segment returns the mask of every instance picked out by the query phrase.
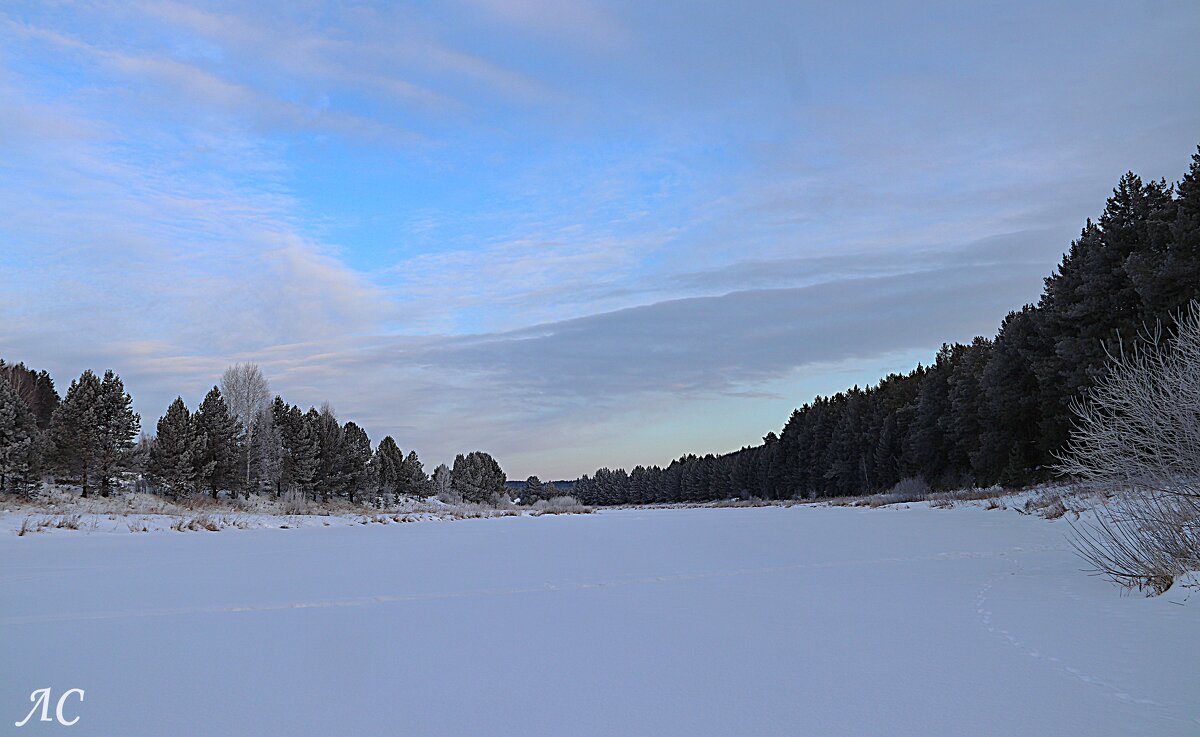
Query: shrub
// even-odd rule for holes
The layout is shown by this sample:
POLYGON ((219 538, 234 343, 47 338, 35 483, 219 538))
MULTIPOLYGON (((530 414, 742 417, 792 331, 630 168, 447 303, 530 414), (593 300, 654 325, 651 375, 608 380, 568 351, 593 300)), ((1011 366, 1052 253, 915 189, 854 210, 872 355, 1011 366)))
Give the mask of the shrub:
POLYGON ((1107 374, 1101 377, 1086 399, 1072 405, 1077 422, 1067 449, 1059 458, 1058 470, 1114 493, 1108 504, 1098 507, 1094 519, 1074 526, 1072 541, 1080 555, 1098 571, 1123 586, 1159 593, 1166 590, 1178 576, 1200 569, 1200 303, 1193 301, 1177 320, 1174 339, 1164 343, 1158 330, 1130 353, 1110 356, 1107 374))

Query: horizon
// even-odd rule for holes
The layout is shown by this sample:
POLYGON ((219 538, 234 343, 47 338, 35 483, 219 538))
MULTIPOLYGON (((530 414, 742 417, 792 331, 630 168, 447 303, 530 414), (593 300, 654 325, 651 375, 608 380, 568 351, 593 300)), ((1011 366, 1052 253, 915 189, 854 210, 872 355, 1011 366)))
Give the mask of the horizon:
POLYGON ((720 453, 758 442, 805 402, 929 362, 942 343, 993 335, 1005 313, 1037 299, 1045 278, 1126 170, 1171 183, 1182 175, 1200 129, 1200 46, 1190 42, 1200 6, 1168 3, 896 9, 880 3, 861 10, 755 4, 752 9, 573 1, 465 0, 436 8, 258 6, 231 10, 163 1, 130 7, 10 5, 0 15, 0 146, 0 358, 51 372, 61 393, 86 368, 119 372, 148 433, 178 393, 193 409, 230 363, 257 362, 283 399, 305 407, 329 401, 340 417, 419 453, 428 470, 472 449, 491 452, 511 478, 573 479, 603 466, 664 465, 685 453, 720 453))

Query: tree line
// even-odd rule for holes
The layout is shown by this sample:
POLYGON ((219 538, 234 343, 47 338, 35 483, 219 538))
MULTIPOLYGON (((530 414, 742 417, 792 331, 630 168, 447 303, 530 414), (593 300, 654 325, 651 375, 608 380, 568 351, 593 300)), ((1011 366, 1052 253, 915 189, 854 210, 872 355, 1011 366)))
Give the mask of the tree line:
POLYGON ((1039 301, 1007 314, 995 337, 943 345, 929 365, 885 377, 875 385, 817 398, 794 411, 779 433, 769 432, 760 444, 722 455, 685 455, 665 467, 603 468, 576 481, 573 493, 583 504, 694 502, 740 497, 778 499, 830 497, 885 492, 908 478, 934 489, 997 485, 1019 487, 1051 479, 1056 459, 1068 442, 1073 422, 1071 407, 1102 374, 1110 353, 1118 354, 1143 331, 1170 320, 1200 295, 1200 147, 1183 179, 1173 186, 1164 180, 1146 182, 1130 171, 1121 178, 1097 221, 1089 220, 1046 282, 1039 301))
POLYGON ((84 498, 92 494, 108 496, 121 485, 176 498, 208 494, 213 498, 257 494, 327 502, 336 499, 384 507, 405 498, 423 498, 433 495, 452 501, 495 503, 505 496, 506 475, 492 456, 481 451, 457 455, 451 468, 442 463, 429 475, 415 450, 405 454, 390 435, 373 447, 366 431, 353 421, 340 422, 330 405, 305 410, 270 394, 269 385, 258 366, 251 364, 232 365, 193 411, 177 396, 157 423, 154 435, 141 434, 141 420, 120 377, 109 369, 101 376, 86 369, 61 398, 49 373, 0 360, 0 492, 28 494, 48 480, 79 487, 84 498))

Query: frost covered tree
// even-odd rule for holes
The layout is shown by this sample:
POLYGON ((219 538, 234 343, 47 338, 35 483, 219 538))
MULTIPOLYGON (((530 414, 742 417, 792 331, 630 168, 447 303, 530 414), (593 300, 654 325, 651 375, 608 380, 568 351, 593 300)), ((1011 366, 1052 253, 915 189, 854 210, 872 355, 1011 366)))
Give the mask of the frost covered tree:
POLYGON ((111 370, 105 372, 103 381, 88 369, 70 385, 66 397, 55 411, 51 421, 51 434, 59 467, 65 479, 81 486, 85 498, 97 484, 102 494, 107 495, 114 482, 114 476, 124 469, 140 427, 140 418, 132 409, 132 399, 124 390, 122 382, 111 370))
POLYGON ((404 457, 402 452, 391 436, 386 436, 379 444, 375 451, 372 462, 379 500, 381 504, 388 504, 395 500, 399 495, 404 475, 404 457))
POLYGON ((98 423, 97 478, 103 496, 108 496, 115 483, 115 477, 130 468, 134 459, 135 441, 140 431, 140 416, 132 410, 132 397, 125 389, 121 378, 110 370, 106 370, 101 385, 96 418, 98 423))
POLYGON ((154 485, 170 496, 177 497, 195 492, 198 487, 197 476, 197 459, 204 455, 204 441, 197 431, 192 415, 181 397, 177 397, 157 423, 155 440, 149 452, 147 473, 154 485))
MULTIPOLYGON (((314 492, 320 464, 320 447, 316 432, 316 422, 308 417, 295 405, 289 405, 276 395, 271 409, 273 425, 279 436, 281 450, 278 476, 277 496, 286 493, 294 494, 306 499, 314 492)), ((316 414, 315 410, 310 410, 311 414, 316 414)))
POLYGON ((273 409, 269 406, 260 411, 255 425, 256 429, 251 441, 256 446, 251 456, 250 489, 272 491, 277 497, 281 490, 281 479, 284 450, 280 429, 275 425, 273 409))
POLYGON ((1110 503, 1097 509, 1095 525, 1084 522, 1075 527, 1077 548, 1098 570, 1122 584, 1159 592, 1169 587, 1175 578, 1200 569, 1200 303, 1194 301, 1178 320, 1174 338, 1164 343, 1156 333, 1134 350, 1110 356, 1108 372, 1100 378, 1084 400, 1072 404, 1076 422, 1068 447, 1060 457, 1059 470, 1117 495, 1110 503))
POLYGON ((500 466, 490 454, 479 450, 465 455, 461 454, 456 456, 452 470, 452 489, 467 501, 482 503, 494 503, 504 491, 506 476, 500 466))
POLYGON ((241 450, 239 442, 241 427, 236 417, 231 414, 219 388, 214 386, 205 397, 193 417, 193 422, 197 434, 202 440, 202 451, 196 461, 197 481, 208 489, 213 499, 217 498, 220 490, 234 490, 241 477, 241 450))
POLYGON ((285 435, 285 445, 290 463, 290 476, 293 490, 305 499, 311 498, 315 500, 319 473, 321 465, 320 442, 318 435, 318 425, 319 417, 314 409, 310 408, 307 414, 294 405, 289 413, 289 421, 285 435))
POLYGON ((222 394, 231 411, 241 424, 242 434, 240 439, 243 456, 244 473, 243 484, 247 491, 252 487, 252 472, 257 453, 264 447, 255 441, 265 411, 269 408, 271 400, 269 383, 257 364, 251 363, 239 363, 226 369, 222 377, 220 386, 222 394))
POLYGON ((431 479, 432 493, 442 499, 447 498, 452 491, 452 470, 444 463, 438 465, 433 474, 431 479))
POLYGON ((39 433, 35 416, 26 403, 13 389, 5 375, 0 372, 0 492, 22 488, 27 484, 29 476, 35 465, 34 456, 38 448, 39 433))
POLYGON ((27 367, 23 363, 9 364, 0 358, 0 377, 6 378, 12 390, 22 399, 33 414, 39 429, 45 430, 49 427, 50 419, 61 400, 49 373, 45 370, 35 371, 27 367))
POLYGON ((538 476, 532 475, 527 478, 521 496, 521 504, 531 504, 543 498, 543 485, 538 476))
POLYGON ((405 458, 401 466, 399 485, 400 495, 416 498, 422 498, 431 494, 431 483, 423 465, 415 451, 410 451, 405 458))

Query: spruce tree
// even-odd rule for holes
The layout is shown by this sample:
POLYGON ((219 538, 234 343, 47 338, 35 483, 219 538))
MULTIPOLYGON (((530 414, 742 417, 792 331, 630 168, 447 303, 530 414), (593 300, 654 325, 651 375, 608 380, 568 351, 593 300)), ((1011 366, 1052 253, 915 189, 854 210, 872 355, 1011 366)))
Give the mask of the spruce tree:
POLYGON ((242 479, 240 438, 241 424, 231 413, 218 387, 214 386, 202 401, 193 418, 197 436, 201 439, 201 450, 195 461, 197 482, 209 491, 213 499, 217 499, 220 490, 234 490, 242 479))
POLYGON ((181 397, 177 397, 157 424, 155 440, 149 452, 148 474, 155 485, 168 495, 177 497, 195 492, 200 485, 197 476, 197 458, 203 455, 205 451, 203 438, 197 431, 194 419, 181 397))
POLYGON ((100 485, 102 496, 107 496, 115 485, 117 476, 130 468, 136 439, 140 430, 140 416, 133 411, 131 397, 125 390, 122 380, 111 370, 106 370, 103 378, 97 403, 96 419, 98 424, 96 463, 97 479, 100 485))

